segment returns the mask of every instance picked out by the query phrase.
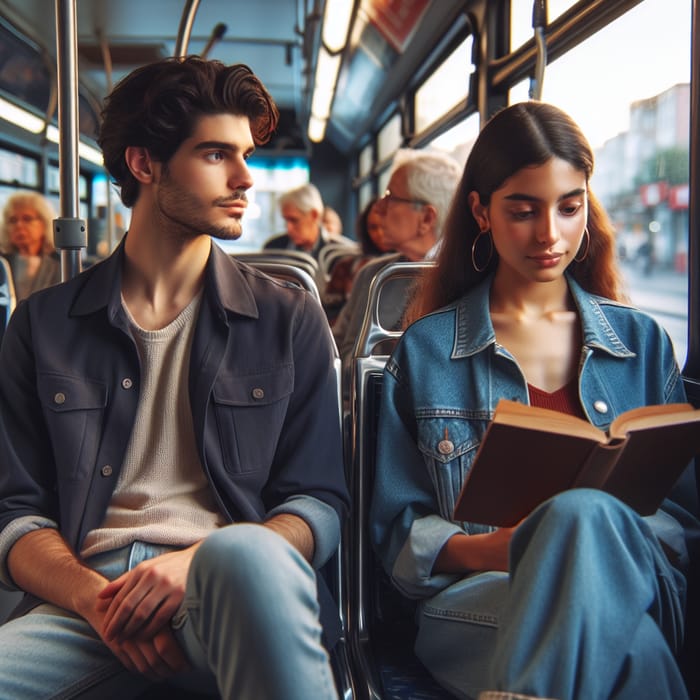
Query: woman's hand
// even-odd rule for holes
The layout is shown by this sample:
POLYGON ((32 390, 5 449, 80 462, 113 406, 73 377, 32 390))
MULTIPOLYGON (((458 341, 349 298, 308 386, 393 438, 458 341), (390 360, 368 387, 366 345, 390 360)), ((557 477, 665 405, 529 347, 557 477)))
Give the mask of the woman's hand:
POLYGON ((509 547, 512 536, 517 526, 507 528, 500 528, 492 532, 482 534, 470 535, 460 533, 453 536, 445 543, 434 564, 433 573, 457 573, 461 574, 478 571, 509 571, 509 547))

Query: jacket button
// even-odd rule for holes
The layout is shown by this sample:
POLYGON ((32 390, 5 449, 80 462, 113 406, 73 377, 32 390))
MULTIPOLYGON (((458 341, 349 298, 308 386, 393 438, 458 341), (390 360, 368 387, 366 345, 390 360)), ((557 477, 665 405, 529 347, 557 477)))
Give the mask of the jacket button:
POLYGON ((255 399, 260 400, 264 398, 265 394, 263 389, 258 387, 257 387, 252 390, 252 397, 255 399))
POLYGON ((131 379, 127 377, 122 380, 121 384, 124 389, 128 389, 132 388, 133 384, 133 383, 131 379))
POLYGON ((609 411, 608 406, 605 402, 601 400, 598 400, 593 403, 594 410, 595 409, 598 413, 605 414, 609 411))
POLYGON ((61 392, 57 392, 54 396, 54 403, 57 404, 61 405, 61 404, 65 403, 66 399, 65 393, 61 392))
POLYGON ((113 471, 113 469, 111 465, 104 465, 101 469, 101 475, 104 477, 108 477, 112 475, 113 471))
POLYGON ((454 450, 454 445, 452 441, 445 439, 438 442, 438 450, 441 454, 446 455, 452 453, 454 450))

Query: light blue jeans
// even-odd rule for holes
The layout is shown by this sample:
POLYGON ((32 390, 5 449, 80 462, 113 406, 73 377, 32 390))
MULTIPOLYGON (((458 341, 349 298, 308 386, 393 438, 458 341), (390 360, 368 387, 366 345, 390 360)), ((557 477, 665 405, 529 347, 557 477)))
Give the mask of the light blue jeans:
POLYGON ((673 654, 682 644, 686 578, 671 565, 647 523, 619 501, 597 490, 577 489, 559 495, 536 510, 516 531, 510 549, 511 574, 489 572, 465 578, 420 605, 418 616, 419 628, 415 652, 437 680, 459 698, 476 698, 480 690, 502 690, 561 700, 683 700, 688 695, 673 654))
MULTIPOLYGON (((190 568, 185 599, 172 624, 194 670, 175 678, 172 683, 201 692, 210 692, 227 700, 298 700, 338 698, 328 657, 321 643, 315 573, 301 555, 279 535, 262 526, 242 524, 225 527, 210 535, 197 551, 190 568)), ((0 627, 0 697, 4 700, 99 699, 136 697, 153 684, 149 680, 124 668, 85 621, 53 606, 43 605, 33 611, 0 627)), ((89 564, 111 579, 170 548, 136 542, 131 546, 92 558, 89 564)))

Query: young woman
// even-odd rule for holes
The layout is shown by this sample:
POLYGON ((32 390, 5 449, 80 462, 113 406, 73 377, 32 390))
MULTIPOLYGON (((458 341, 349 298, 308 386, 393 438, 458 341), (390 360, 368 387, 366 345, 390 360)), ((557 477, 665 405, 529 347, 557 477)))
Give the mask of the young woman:
MULTIPOLYGON (((624 304, 615 258, 613 229, 589 187, 594 155, 578 127, 567 115, 549 104, 531 102, 511 106, 490 119, 473 147, 447 221, 437 266, 426 278, 411 310, 416 322, 408 328, 385 369, 371 525, 373 544, 393 582, 404 595, 418 600, 416 653, 436 679, 459 698, 541 697, 567 699, 688 697, 673 654, 681 645, 686 584, 681 568, 687 556, 681 524, 664 509, 644 520, 619 501, 597 490, 577 489, 560 494, 538 508, 516 528, 498 529, 452 519, 455 501, 499 398, 507 398, 579 415, 604 430, 619 413, 637 406, 686 400, 669 337, 651 318, 624 304)), ((692 517, 667 500, 669 510, 679 517, 692 517)))

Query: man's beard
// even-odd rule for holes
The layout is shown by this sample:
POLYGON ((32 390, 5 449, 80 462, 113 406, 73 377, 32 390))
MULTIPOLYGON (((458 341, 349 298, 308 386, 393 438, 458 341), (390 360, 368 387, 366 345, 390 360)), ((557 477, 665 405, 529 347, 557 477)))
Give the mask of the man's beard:
POLYGON ((175 183, 164 173, 158 195, 158 205, 160 214, 173 228, 168 232, 184 238, 193 238, 202 235, 208 235, 220 240, 237 240, 242 234, 241 217, 228 217, 226 225, 216 224, 207 218, 207 213, 214 213, 218 208, 234 204, 241 201, 247 201, 245 190, 237 190, 229 196, 216 198, 213 202, 206 204, 188 190, 175 183))

